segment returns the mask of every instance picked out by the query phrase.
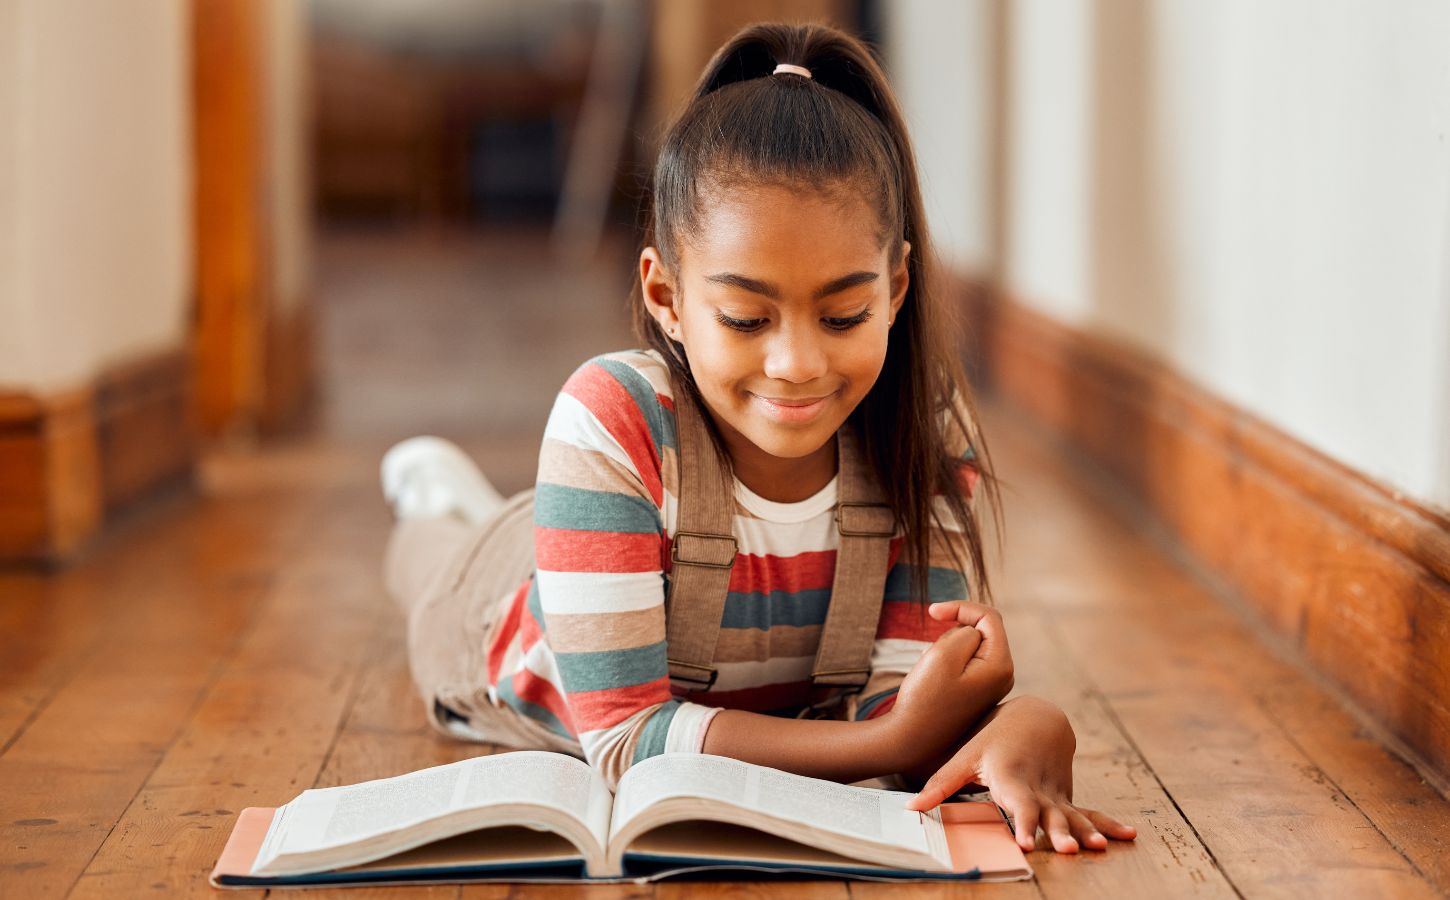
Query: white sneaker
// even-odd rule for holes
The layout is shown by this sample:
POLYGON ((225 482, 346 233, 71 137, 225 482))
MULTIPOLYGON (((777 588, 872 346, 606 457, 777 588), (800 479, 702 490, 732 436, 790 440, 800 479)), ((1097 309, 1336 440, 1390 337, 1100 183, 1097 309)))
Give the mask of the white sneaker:
POLYGON ((382 489, 396 519, 415 518, 434 518, 453 515, 473 524, 481 523, 505 503, 505 499, 491 484, 468 455, 454 443, 438 437, 420 436, 407 439, 393 446, 383 455, 380 466, 382 489))

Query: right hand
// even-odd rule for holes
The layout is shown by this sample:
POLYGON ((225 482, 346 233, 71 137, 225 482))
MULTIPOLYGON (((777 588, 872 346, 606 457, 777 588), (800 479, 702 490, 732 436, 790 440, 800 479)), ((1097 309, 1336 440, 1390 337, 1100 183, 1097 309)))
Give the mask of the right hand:
POLYGON ((911 768, 954 748, 977 722, 1009 693, 1014 683, 1013 664, 999 611, 981 604, 953 601, 932 604, 927 611, 936 620, 955 620, 959 625, 940 636, 915 664, 902 683, 893 706, 885 718, 891 721, 898 746, 912 748, 903 769, 911 768))

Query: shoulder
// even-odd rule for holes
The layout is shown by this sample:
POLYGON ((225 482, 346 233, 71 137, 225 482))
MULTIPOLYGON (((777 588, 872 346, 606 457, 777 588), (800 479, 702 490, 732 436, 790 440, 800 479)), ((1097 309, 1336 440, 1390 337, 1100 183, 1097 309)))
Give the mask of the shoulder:
POLYGON ((584 362, 567 379, 560 392, 561 396, 573 399, 610 432, 643 424, 650 432, 651 439, 658 445, 672 442, 672 418, 673 402, 668 367, 654 350, 631 349, 597 355, 584 362), (670 427, 665 429, 667 419, 670 427))
POLYGON ((576 396, 594 397, 604 393, 623 391, 641 409, 671 400, 671 390, 668 367, 654 350, 630 349, 600 354, 585 361, 572 373, 564 384, 563 391, 576 396))
POLYGON ((657 481, 666 449, 675 445, 675 427, 668 366, 653 350, 632 349, 601 354, 585 361, 570 375, 559 392, 544 437, 585 450, 599 450, 626 462, 647 485, 657 481))

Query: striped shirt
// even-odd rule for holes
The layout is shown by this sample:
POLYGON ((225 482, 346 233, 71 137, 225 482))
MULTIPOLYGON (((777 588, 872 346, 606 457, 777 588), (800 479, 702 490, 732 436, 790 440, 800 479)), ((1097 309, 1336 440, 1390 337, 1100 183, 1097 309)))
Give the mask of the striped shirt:
MULTIPOLYGON (((810 675, 831 595, 839 536, 835 528, 836 479, 808 499, 788 504, 766 500, 735 479, 734 534, 738 543, 716 652, 717 682, 708 692, 673 693, 668 675, 664 603, 669 587, 671 542, 677 526, 679 473, 673 401, 667 366, 654 350, 630 350, 597 356, 575 370, 555 399, 541 448, 535 494, 536 572, 502 599, 486 655, 491 698, 523 715, 553 747, 578 752, 612 784, 635 762, 665 752, 699 752, 708 720, 722 707, 788 715, 841 696, 841 689, 813 687, 810 675)), ((849 696, 836 714, 863 719, 886 713, 902 678, 930 643, 951 625, 931 620, 910 592, 912 567, 899 559, 903 538, 892 538, 884 599, 866 688, 849 696)), ((929 601, 967 598, 967 579, 948 553, 961 533, 933 533, 929 601)), ((963 486, 970 495, 975 471, 970 450, 962 440, 963 486)), ((936 500, 942 521, 956 525, 940 497, 936 500)))

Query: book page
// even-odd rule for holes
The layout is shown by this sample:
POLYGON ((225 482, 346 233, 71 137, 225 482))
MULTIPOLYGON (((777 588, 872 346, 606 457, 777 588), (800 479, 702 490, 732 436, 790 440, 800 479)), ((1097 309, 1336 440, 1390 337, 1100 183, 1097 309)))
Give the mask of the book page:
POLYGON ((552 807, 584 823, 603 847, 606 838, 612 801, 602 779, 583 762, 561 753, 524 751, 484 756, 393 777, 333 788, 308 790, 287 805, 282 829, 264 850, 273 853, 295 853, 354 843, 458 810, 510 803, 524 803, 552 807))
POLYGON ((693 754, 665 754, 637 763, 624 774, 617 792, 611 833, 618 833, 646 808, 670 797, 709 798, 822 830, 852 836, 875 843, 896 846, 944 858, 945 846, 940 820, 904 808, 910 793, 847 786, 716 756, 693 754))

